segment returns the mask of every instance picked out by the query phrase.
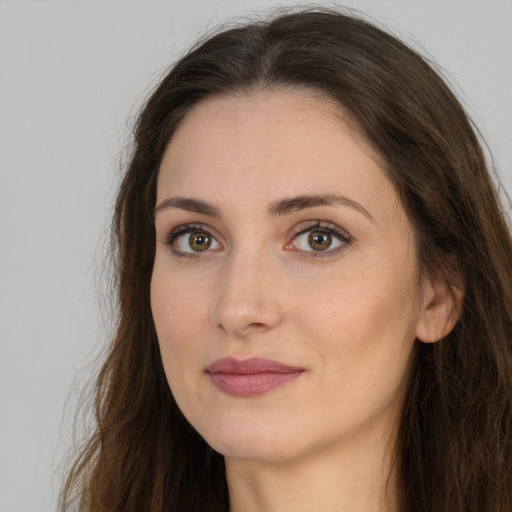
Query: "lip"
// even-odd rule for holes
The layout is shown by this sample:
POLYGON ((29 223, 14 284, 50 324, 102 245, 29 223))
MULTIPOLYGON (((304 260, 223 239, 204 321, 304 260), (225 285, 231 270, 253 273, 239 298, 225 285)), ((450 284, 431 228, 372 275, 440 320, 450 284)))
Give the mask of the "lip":
POLYGON ((278 361, 265 358, 257 357, 241 360, 230 357, 226 357, 215 361, 207 367, 206 371, 215 387, 220 391, 228 395, 248 398, 262 395, 291 383, 301 376, 306 369, 287 365, 278 361))

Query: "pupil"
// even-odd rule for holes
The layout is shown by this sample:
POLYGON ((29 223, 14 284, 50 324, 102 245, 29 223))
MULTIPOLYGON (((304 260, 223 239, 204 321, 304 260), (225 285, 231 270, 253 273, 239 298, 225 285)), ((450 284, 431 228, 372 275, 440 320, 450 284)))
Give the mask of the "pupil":
POLYGON ((316 231, 311 233, 309 237, 309 242, 311 247, 315 250, 321 251, 329 248, 331 244, 331 236, 329 233, 325 233, 316 231))
POLYGON ((203 251, 207 249, 210 245, 210 240, 208 236, 202 233, 193 233, 189 240, 189 244, 191 248, 197 251, 203 251))

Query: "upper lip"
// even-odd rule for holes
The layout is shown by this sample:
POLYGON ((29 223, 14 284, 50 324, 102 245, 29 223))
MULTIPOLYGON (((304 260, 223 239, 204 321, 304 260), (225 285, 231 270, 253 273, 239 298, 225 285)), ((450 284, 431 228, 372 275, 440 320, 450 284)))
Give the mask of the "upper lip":
POLYGON ((215 361, 208 366, 206 372, 212 374, 221 373, 246 375, 264 373, 291 373, 304 371, 304 368, 290 366, 275 360, 259 357, 255 357, 247 359, 239 360, 232 357, 225 357, 215 361))

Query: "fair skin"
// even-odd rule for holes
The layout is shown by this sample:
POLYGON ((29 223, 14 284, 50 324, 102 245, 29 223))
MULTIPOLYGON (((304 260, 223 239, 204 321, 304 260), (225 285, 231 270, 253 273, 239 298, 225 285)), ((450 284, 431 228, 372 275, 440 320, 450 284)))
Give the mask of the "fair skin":
POLYGON ((158 178, 155 222, 157 242, 151 289, 151 303, 166 376, 177 403, 189 421, 213 448, 225 456, 231 512, 344 511, 375 512, 394 509, 392 456, 415 338, 428 342, 436 341, 452 328, 455 316, 450 294, 431 278, 418 285, 413 231, 390 181, 384 174, 375 155, 330 102, 312 91, 285 90, 206 99, 192 110, 180 124, 165 153, 158 178), (254 357, 271 359, 294 370, 288 381, 234 375, 219 385, 212 372, 212 363, 226 357, 243 362, 254 357))

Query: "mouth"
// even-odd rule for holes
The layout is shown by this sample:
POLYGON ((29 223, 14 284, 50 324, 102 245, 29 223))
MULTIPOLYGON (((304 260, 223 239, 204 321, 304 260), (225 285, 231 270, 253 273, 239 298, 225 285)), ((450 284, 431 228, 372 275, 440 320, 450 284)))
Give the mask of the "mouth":
POLYGON ((253 358, 242 360, 226 357, 213 362, 206 370, 214 386, 221 392, 232 396, 248 398, 255 397, 268 393, 291 383, 300 377, 305 370, 304 368, 290 366, 274 360, 263 358, 253 358))

